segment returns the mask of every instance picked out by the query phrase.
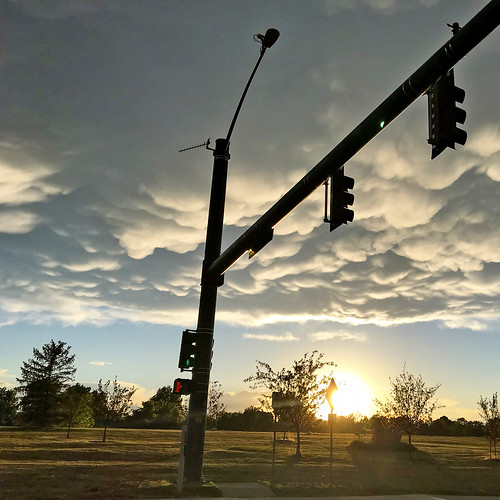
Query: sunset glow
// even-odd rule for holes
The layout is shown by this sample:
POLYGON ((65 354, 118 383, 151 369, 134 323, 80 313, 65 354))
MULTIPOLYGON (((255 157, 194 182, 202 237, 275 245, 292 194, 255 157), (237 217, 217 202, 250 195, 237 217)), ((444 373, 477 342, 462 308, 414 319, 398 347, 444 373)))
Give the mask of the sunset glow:
MULTIPOLYGON (((346 372, 340 372, 335 375, 335 380, 339 390, 334 393, 332 398, 334 407, 333 412, 338 415, 347 416, 351 414, 359 414, 367 416, 371 416, 374 412, 373 399, 375 397, 367 384, 358 376, 352 373, 346 372)), ((318 417, 326 420, 330 411, 330 407, 325 399, 318 412, 318 417)))

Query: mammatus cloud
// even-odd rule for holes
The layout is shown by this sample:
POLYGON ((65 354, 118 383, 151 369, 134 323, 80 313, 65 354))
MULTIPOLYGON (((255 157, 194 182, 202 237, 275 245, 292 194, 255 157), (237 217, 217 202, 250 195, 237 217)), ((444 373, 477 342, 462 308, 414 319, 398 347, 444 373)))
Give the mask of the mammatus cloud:
POLYGON ((345 330, 339 331, 320 331, 309 334, 309 338, 314 341, 321 341, 325 340, 338 339, 344 341, 350 340, 360 342, 365 342, 368 338, 366 334, 362 333, 352 332, 345 330))
POLYGON ((19 6, 32 15, 46 19, 62 19, 75 16, 90 15, 97 13, 99 9, 98 2, 97 3, 93 0, 53 0, 48 3, 41 0, 12 0, 12 4, 19 6))
POLYGON ((38 223, 39 219, 35 214, 19 210, 5 210, 0 213, 0 232, 8 234, 21 234, 30 232, 38 223))
MULTIPOLYGON (((93 2, 31 2, 19 0, 8 3, 8 22, 17 27, 30 25, 17 19, 28 14, 32 27, 8 39, 7 121, 0 131, 0 230, 2 234, 0 280, 2 324, 18 322, 106 325, 118 321, 184 325, 187 317, 196 317, 211 177, 211 156, 196 150, 186 157, 177 153, 184 137, 203 121, 216 128, 227 119, 226 90, 203 62, 209 58, 186 45, 172 57, 169 23, 175 22, 163 2, 155 3, 159 17, 137 8, 117 17, 113 6, 104 10, 93 2), (54 19, 42 51, 31 37, 47 29, 46 19, 54 19), (113 30, 101 28, 116 20, 113 30), (205 82, 201 99, 199 81, 205 82)), ((249 262, 245 257, 229 270, 219 293, 218 321, 250 329, 248 340, 295 341, 295 333, 269 334, 268 325, 322 323, 317 336, 327 336, 339 323, 389 325, 433 320, 478 330, 492 324, 498 316, 500 300, 498 207, 500 138, 494 115, 470 132, 467 145, 456 152, 449 150, 431 163, 425 137, 426 110, 421 115, 386 129, 346 165, 346 173, 355 177, 355 222, 330 233, 323 221, 323 188, 319 188, 276 226, 273 241, 249 262)), ((406 55, 394 61, 378 60, 378 79, 367 84, 354 69, 371 63, 374 56, 369 45, 360 51, 345 43, 332 55, 332 38, 310 47, 290 36, 271 76, 263 72, 245 119, 238 125, 241 138, 233 144, 226 203, 224 245, 228 245, 318 162, 348 131, 356 116, 364 116, 375 95, 386 93, 388 73, 395 76, 406 55), (300 70, 294 71, 284 58, 300 47, 300 70)), ((437 1, 346 1, 326 2, 306 15, 324 16, 324 9, 350 14, 364 8, 363 16, 413 9, 415 15, 430 16, 437 1)), ((185 28, 193 30, 193 42, 202 51, 208 40, 225 50, 226 40, 218 41, 190 16, 185 28)), ((324 34, 346 40, 342 25, 324 34)), ((380 35, 380 51, 391 47, 385 32, 380 35)), ((401 50, 414 50, 414 41, 402 39, 401 50)), ((232 71, 225 72, 228 87, 237 84, 232 71)))
MULTIPOLYGON (((333 14, 340 9, 358 9, 362 7, 368 8, 385 14, 392 14, 402 8, 408 8, 408 3, 404 0, 324 0, 326 11, 329 14, 333 14)), ((418 0, 418 3, 425 7, 431 7, 437 4, 440 0, 418 0)))
POLYGON ((0 194, 0 198, 3 204, 14 206, 29 203, 41 202, 48 199, 49 197, 66 191, 63 187, 59 186, 51 180, 51 176, 57 173, 56 167, 42 164, 30 154, 22 151, 23 143, 13 145, 5 142, 0 144, 0 194))
POLYGON ((485 158, 491 157, 500 152, 500 134, 499 125, 491 125, 483 127, 476 132, 472 132, 468 147, 473 151, 485 158))
POLYGON ((280 342, 297 341, 300 339, 292 333, 288 332, 283 334, 265 334, 267 333, 258 334, 244 333, 242 337, 246 339, 263 340, 263 341, 280 342))

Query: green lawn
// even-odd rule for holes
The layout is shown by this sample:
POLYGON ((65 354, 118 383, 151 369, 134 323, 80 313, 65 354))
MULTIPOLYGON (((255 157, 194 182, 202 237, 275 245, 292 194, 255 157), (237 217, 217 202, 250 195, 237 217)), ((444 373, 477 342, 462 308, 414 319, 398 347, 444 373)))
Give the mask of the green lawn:
MULTIPOLYGON (((76 429, 68 440, 64 431, 27 431, 4 428, 0 430, 0 498, 10 500, 115 498, 165 498, 175 494, 180 435, 179 431, 109 429, 108 442, 102 443, 102 431, 98 429, 76 429)), ((274 477, 276 494, 312 496, 317 495, 339 495, 400 494, 406 493, 500 495, 500 462, 487 460, 488 444, 485 438, 415 437, 414 442, 419 451, 411 462, 406 453, 387 453, 362 451, 350 452, 347 445, 355 439, 353 435, 334 435, 334 460, 330 476, 329 435, 325 434, 303 435, 303 458, 294 458, 295 443, 278 441, 274 477)), ((204 474, 207 481, 218 482, 272 481, 272 433, 209 431, 207 435, 204 474)))

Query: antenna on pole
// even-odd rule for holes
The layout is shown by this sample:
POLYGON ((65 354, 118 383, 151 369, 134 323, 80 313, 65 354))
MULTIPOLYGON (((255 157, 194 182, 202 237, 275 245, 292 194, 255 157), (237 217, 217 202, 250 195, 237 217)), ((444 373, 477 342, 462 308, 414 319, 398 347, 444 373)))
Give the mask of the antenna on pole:
POLYGON ((190 150, 205 146, 206 148, 206 149, 214 151, 213 150, 213 149, 209 147, 210 143, 210 138, 208 138, 205 142, 194 146, 189 147, 179 150, 179 154, 180 153, 190 150))

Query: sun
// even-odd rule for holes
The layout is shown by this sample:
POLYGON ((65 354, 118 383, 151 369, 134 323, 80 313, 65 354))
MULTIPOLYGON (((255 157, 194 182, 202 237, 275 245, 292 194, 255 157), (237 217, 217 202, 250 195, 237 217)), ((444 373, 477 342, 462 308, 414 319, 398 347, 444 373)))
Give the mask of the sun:
MULTIPOLYGON (((332 412, 338 415, 347 416, 351 414, 360 414, 366 416, 370 416, 374 413, 373 394, 369 387, 361 377, 351 372, 338 371, 334 373, 334 378, 339 390, 334 392, 332 398, 334 407, 332 412)), ((318 417, 326 420, 330 411, 330 407, 326 399, 317 412, 318 417)))

